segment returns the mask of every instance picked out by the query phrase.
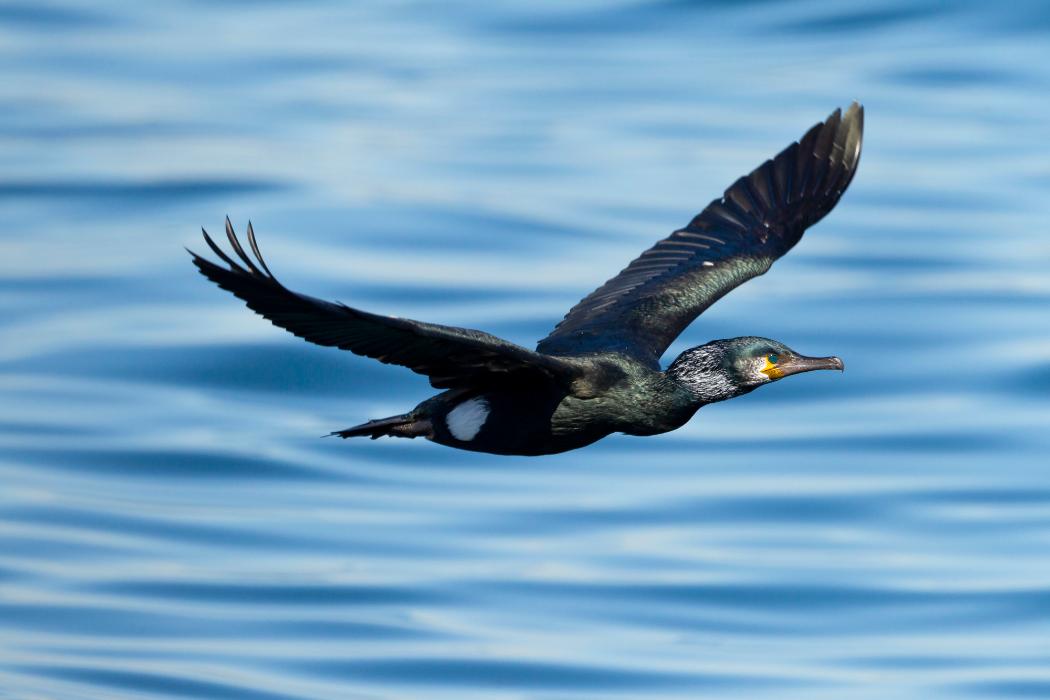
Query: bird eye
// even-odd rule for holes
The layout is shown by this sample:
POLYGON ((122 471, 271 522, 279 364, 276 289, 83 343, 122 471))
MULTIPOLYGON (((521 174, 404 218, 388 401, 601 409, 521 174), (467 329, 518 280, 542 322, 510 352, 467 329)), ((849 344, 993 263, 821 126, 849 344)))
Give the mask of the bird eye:
POLYGON ((774 365, 778 362, 779 356, 775 353, 771 353, 767 356, 767 360, 768 360, 770 364, 774 364, 774 365))

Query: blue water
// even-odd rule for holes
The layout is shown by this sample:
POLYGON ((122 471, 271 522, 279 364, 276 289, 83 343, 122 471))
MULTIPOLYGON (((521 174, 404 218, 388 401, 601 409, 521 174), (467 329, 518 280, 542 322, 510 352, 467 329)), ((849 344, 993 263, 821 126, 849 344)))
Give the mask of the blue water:
POLYGON ((0 3, 0 661, 0 697, 25 699, 634 698, 1050 698, 1050 9, 1041 2, 580 2, 506 3, 28 2, 0 3), (843 356, 847 372, 805 375, 704 410, 682 430, 655 438, 612 437, 584 450, 547 458, 507 458, 458 452, 420 441, 338 441, 318 435, 413 406, 431 390, 413 373, 308 344, 273 328, 197 275, 182 247, 203 248, 197 227, 253 221, 272 268, 291 287, 381 312, 484 329, 527 345, 542 337, 570 305, 691 216, 731 182, 852 98, 865 102, 868 126, 859 174, 838 208, 768 275, 730 294, 687 331, 668 355, 712 338, 756 334, 777 338, 805 353, 843 356))

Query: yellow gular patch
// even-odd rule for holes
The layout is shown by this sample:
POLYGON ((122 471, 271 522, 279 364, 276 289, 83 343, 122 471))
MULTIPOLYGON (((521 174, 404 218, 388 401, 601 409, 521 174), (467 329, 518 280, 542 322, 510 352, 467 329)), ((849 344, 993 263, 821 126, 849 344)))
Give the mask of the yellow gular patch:
POLYGON ((765 358, 763 367, 760 371, 772 380, 778 379, 784 376, 783 370, 782 370, 765 358))

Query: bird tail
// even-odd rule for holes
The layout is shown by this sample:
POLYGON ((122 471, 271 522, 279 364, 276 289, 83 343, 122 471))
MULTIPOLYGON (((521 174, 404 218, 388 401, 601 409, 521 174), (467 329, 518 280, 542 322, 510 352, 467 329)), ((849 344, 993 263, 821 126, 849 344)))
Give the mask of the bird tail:
POLYGON ((369 421, 365 423, 342 430, 333 432, 328 435, 344 438, 367 436, 374 440, 382 436, 390 436, 410 438, 429 435, 430 431, 429 421, 422 420, 410 413, 369 421))

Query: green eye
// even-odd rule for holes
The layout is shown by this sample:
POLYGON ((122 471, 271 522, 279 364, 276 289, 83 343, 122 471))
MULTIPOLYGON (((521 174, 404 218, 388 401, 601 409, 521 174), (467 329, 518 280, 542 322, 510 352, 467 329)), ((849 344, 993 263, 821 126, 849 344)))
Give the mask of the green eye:
POLYGON ((772 353, 767 356, 767 360, 768 360, 770 364, 774 364, 775 365, 778 361, 779 357, 776 353, 772 353))

